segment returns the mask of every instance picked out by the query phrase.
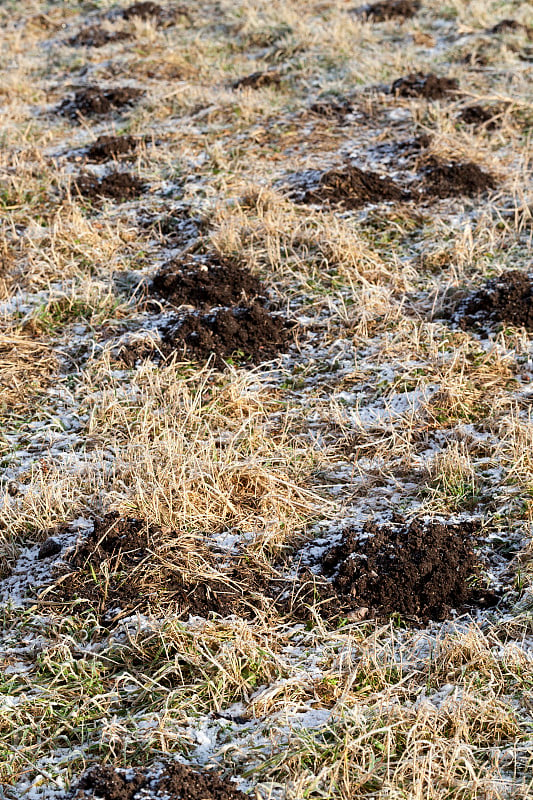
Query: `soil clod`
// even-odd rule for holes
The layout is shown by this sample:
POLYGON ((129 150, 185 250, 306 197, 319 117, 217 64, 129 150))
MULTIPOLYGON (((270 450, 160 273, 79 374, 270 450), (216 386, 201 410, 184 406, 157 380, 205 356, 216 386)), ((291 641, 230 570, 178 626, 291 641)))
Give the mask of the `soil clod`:
POLYGON ((281 82, 281 76, 279 72, 272 70, 262 72, 259 71, 243 77, 232 83, 232 88, 236 89, 243 88, 248 88, 257 89, 272 86, 279 86, 281 82))
POLYGON ((85 149, 85 158, 89 161, 95 163, 101 163, 130 153, 138 147, 139 143, 139 139, 130 135, 117 136, 104 134, 99 136, 95 141, 85 149))
POLYGON ((457 92, 459 85, 457 80, 452 78, 440 77, 433 73, 425 74, 419 72, 409 74, 408 76, 402 77, 393 82, 390 93, 402 98, 424 98, 430 100, 435 100, 443 98, 457 92))
POLYGON ((77 784, 68 794, 69 800, 134 800, 139 800, 143 797, 163 797, 167 800, 248 800, 248 796, 238 790, 234 782, 211 771, 198 771, 180 763, 174 762, 166 765, 163 772, 151 773, 149 769, 133 768, 127 770, 117 769, 111 766, 98 764, 89 768, 77 784))
POLYGON ((369 521, 359 533, 352 528, 345 531, 341 542, 324 553, 320 562, 321 573, 331 580, 327 585, 314 582, 314 589, 323 600, 322 614, 385 616, 397 613, 424 621, 447 619, 453 609, 459 610, 468 605, 489 605, 495 603, 495 596, 491 592, 471 589, 471 581, 479 572, 479 564, 473 548, 473 536, 477 527, 469 521, 450 525, 440 521, 426 522, 415 520, 408 524, 400 518, 395 518, 390 524, 378 525, 369 521))
POLYGON ((496 181, 494 176, 486 172, 473 162, 442 162, 434 159, 429 161, 422 171, 425 192, 428 196, 442 199, 459 196, 476 196, 496 188, 496 181))
POLYGON ((57 110, 59 114, 75 119, 82 115, 104 115, 131 105, 144 94, 143 90, 132 87, 118 87, 103 89, 97 86, 89 86, 75 91, 73 96, 62 101, 57 110))
POLYGON ((489 279, 484 286, 460 302, 453 315, 453 319, 464 329, 473 329, 479 332, 485 332, 493 326, 504 324, 525 328, 533 332, 533 281, 529 275, 519 270, 511 270, 497 277, 489 279))
POLYGON ((358 7, 353 9, 353 13, 375 22, 381 22, 393 19, 407 19, 411 18, 420 10, 421 4, 415 0, 385 0, 382 2, 378 2, 358 7))
POLYGON ((118 201, 123 201, 132 199, 136 197, 144 191, 146 187, 145 183, 138 177, 127 172, 112 172, 102 178, 99 178, 92 174, 84 174, 77 177, 73 184, 73 193, 81 196, 95 203, 102 198, 109 198, 118 201))
POLYGON ((152 293, 176 306, 186 304, 201 308, 213 308, 217 306, 229 306, 255 300, 259 297, 263 297, 265 293, 260 281, 247 270, 213 256, 186 256, 180 260, 170 262, 163 266, 153 279, 150 288, 152 293))
POLYGON ((54 537, 49 537, 41 546, 38 552, 38 559, 41 560, 51 557, 60 553, 62 549, 62 545, 60 541, 54 537))
POLYGON ((349 166, 343 169, 336 169, 326 172, 321 175, 317 186, 306 191, 301 202, 313 204, 339 204, 348 209, 356 209, 371 203, 392 202, 406 201, 412 198, 412 193, 398 185, 390 178, 371 171, 366 171, 354 166, 349 166))
POLYGON ((102 47, 110 43, 127 40, 131 38, 130 34, 124 31, 111 31, 99 26, 94 25, 83 29, 74 36, 68 39, 68 44, 77 47, 92 47, 97 48, 102 47))

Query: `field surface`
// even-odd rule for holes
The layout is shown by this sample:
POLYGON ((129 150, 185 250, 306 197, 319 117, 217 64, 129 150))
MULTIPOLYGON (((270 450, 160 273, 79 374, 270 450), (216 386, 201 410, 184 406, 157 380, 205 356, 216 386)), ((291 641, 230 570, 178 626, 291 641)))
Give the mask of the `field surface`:
POLYGON ((533 798, 533 267, 533 11, 530 3, 511 0, 389 0, 359 7, 356 0, 208 0, 173 2, 0 0, 0 799, 7 800, 514 800, 533 798))

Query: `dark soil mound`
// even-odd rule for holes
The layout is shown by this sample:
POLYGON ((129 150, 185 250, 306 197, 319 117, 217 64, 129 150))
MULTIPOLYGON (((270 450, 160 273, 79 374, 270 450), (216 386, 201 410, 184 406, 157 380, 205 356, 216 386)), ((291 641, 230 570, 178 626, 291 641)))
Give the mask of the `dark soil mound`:
POLYGON ((517 327, 525 327, 528 331, 533 331, 533 282, 529 274, 516 270, 511 270, 498 277, 488 280, 484 286, 461 302, 453 315, 454 320, 464 329, 476 329, 484 331, 494 325, 505 324, 517 327))
POLYGON ((499 106, 484 106, 476 104, 468 106, 462 110, 458 116, 458 120, 464 124, 471 125, 478 127, 482 126, 489 130, 497 128, 503 112, 503 109, 499 106))
POLYGON ((417 13, 420 8, 421 4, 415 0, 384 0, 383 2, 379 2, 359 7, 354 9, 354 13, 376 22, 380 22, 398 18, 407 19, 412 17, 417 13))
POLYGON ((167 765, 163 773, 155 777, 148 769, 136 768, 125 771, 108 766, 96 765, 88 769, 78 783, 69 793, 69 800, 140 800, 144 797, 163 797, 167 800, 249 800, 248 796, 237 789, 233 781, 220 777, 217 773, 205 771, 198 772, 187 766, 175 762, 167 765))
POLYGON ((281 76, 278 71, 270 70, 263 72, 259 71, 243 77, 239 79, 232 84, 232 88, 236 89, 241 88, 248 88, 257 89, 274 85, 278 86, 281 82, 281 76))
POLYGON ((473 162, 455 162, 445 163, 432 159, 422 170, 425 194, 431 197, 446 198, 460 196, 475 196, 496 188, 496 181, 493 175, 485 172, 473 162))
POLYGON ((121 12, 121 16, 126 20, 130 20, 134 18, 139 18, 145 20, 152 18, 159 19, 166 15, 167 11, 158 4, 150 0, 146 0, 143 2, 137 2, 128 7, 121 12))
POLYGON ((316 187, 308 190, 303 197, 303 202, 317 204, 340 204, 349 209, 356 209, 370 203, 403 201, 412 198, 411 193, 398 185, 388 177, 369 171, 364 171, 354 166, 349 166, 344 169, 333 170, 323 173, 316 187))
POLYGON ((144 191, 146 187, 144 182, 138 177, 126 172, 112 172, 102 178, 89 174, 80 175, 73 183, 73 193, 78 194, 91 201, 96 201, 105 197, 120 201, 128 200, 136 197, 144 191))
POLYGON ((440 99, 457 91, 459 82, 455 79, 440 77, 432 73, 425 74, 420 73, 412 73, 405 77, 397 79, 391 86, 390 92, 398 97, 411 98, 424 98, 430 100, 440 99))
POLYGON ((259 280, 248 271, 229 262, 222 261, 213 256, 185 256, 182 260, 166 263, 153 279, 150 288, 151 292, 175 305, 187 304, 202 308, 213 308, 217 306, 229 306, 254 300, 259 296, 264 296, 265 292, 259 280))
POLYGON ((354 109, 351 103, 347 100, 325 99, 320 99, 310 105, 309 110, 315 115, 329 119, 343 120, 348 115, 353 113, 354 109))
POLYGON ((176 532, 165 535, 157 526, 150 526, 143 520, 125 517, 114 512, 94 522, 94 529, 86 541, 80 544, 67 561, 71 571, 62 576, 45 594, 46 599, 62 604, 77 601, 78 606, 91 608, 108 624, 125 613, 146 612, 153 608, 165 607, 181 618, 192 614, 207 617, 213 612, 224 616, 249 613, 262 605, 261 597, 257 592, 258 586, 243 564, 238 563, 232 572, 222 572, 208 552, 203 553, 205 566, 199 579, 187 578, 191 543, 184 547, 182 536, 176 532), (213 562, 210 574, 208 569, 210 556, 213 562), (246 581, 244 590, 242 580, 246 581))
POLYGON ((72 46, 81 46, 98 48, 104 46, 109 43, 130 39, 131 35, 123 31, 111 31, 96 25, 82 29, 78 34, 68 39, 68 44, 72 46))
POLYGON ((213 309, 210 313, 188 313, 167 324, 161 332, 162 343, 161 350, 165 356, 169 357, 177 353, 187 359, 204 361, 213 355, 215 365, 222 368, 228 359, 242 364, 251 363, 257 364, 273 359, 288 347, 290 336, 290 327, 286 320, 281 317, 270 314, 258 302, 249 306, 213 309))
POLYGON ((517 32, 522 31, 526 32, 529 38, 533 38, 533 28, 523 24, 514 19, 504 19, 492 27, 487 30, 487 33, 492 34, 497 34, 504 33, 508 31, 515 31, 517 32))
POLYGON ((397 516, 390 524, 380 526, 374 523, 367 523, 361 533, 349 528, 344 534, 341 543, 325 552, 320 563, 323 574, 332 580, 327 586, 314 583, 314 591, 324 598, 323 612, 337 614, 358 613, 362 616, 386 616, 397 613, 423 620, 442 620, 449 616, 452 609, 461 609, 469 604, 490 605, 496 601, 493 593, 470 589, 470 581, 478 572, 478 562, 472 546, 472 538, 476 528, 472 523, 450 524, 416 521, 408 524, 397 516))
POLYGON ((81 115, 103 115, 130 105, 136 101, 144 94, 143 90, 131 87, 119 87, 104 89, 97 86, 89 86, 75 92, 73 97, 64 99, 56 111, 61 114, 74 119, 81 115))
POLYGON ((130 153, 138 147, 139 139, 130 135, 119 136, 109 135, 101 135, 90 145, 85 149, 85 156, 88 161, 98 163, 113 159, 118 156, 130 153))

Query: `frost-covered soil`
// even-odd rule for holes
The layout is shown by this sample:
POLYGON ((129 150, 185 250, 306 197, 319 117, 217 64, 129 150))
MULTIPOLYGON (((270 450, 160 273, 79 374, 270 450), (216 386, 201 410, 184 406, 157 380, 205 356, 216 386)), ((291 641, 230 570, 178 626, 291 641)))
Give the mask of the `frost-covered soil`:
POLYGON ((242 791, 261 798, 484 798, 532 798, 533 580, 531 538, 533 471, 533 334, 502 324, 484 338, 449 322, 454 304, 490 277, 510 269, 531 270, 531 100, 533 19, 527 2, 425 2, 411 20, 365 21, 346 2, 193 2, 168 25, 152 17, 121 20, 112 2, 8 2, 0 4, 1 60, 0 247, 0 595, 1 601, 0 798, 64 798, 90 763, 154 769, 170 758, 232 776, 242 791), (306 624, 272 610, 253 619, 125 613, 111 627, 90 607, 52 603, 45 590, 64 573, 67 555, 92 529, 93 520, 113 509, 184 536, 194 561, 193 537, 229 562, 238 556, 290 578, 338 541, 346 527, 403 516, 481 521, 482 581, 501 598, 493 609, 453 612, 449 620, 422 625, 399 617, 324 621, 317 607, 306 624), (158 339, 159 324, 172 312, 147 305, 148 284, 161 265, 186 250, 216 253, 258 273, 276 311, 296 323, 293 344, 270 363, 243 367, 237 355, 223 371, 178 359, 165 364, 149 358, 127 367, 117 354, 124 343, 158 339), (292 202, 294 182, 349 163, 413 186, 428 159, 476 163, 497 178, 497 189, 481 195, 367 204, 354 210, 292 202), (145 92, 138 102, 104 115, 71 119, 56 112, 64 98, 86 85, 139 87, 145 92), (103 177, 113 169, 131 171, 149 185, 136 200, 88 203, 71 191, 71 180, 84 170, 103 177), (388 89, 396 78, 419 71, 457 78, 460 93, 436 100, 394 97, 388 89), (96 164, 85 163, 84 149, 103 133, 143 138, 135 153, 96 164), (94 49, 65 43, 89 23, 132 36, 94 49), (501 109, 498 126, 462 124, 459 113, 473 103, 501 109), (238 78, 275 67, 282 80, 264 88, 231 88, 238 78), (425 152, 409 157, 394 144, 429 135, 425 152), (54 535, 62 552, 39 558, 40 546, 54 535), (495 24, 511 16, 521 24, 490 33, 495 24), (330 115, 312 109, 318 101, 334 103, 330 115))

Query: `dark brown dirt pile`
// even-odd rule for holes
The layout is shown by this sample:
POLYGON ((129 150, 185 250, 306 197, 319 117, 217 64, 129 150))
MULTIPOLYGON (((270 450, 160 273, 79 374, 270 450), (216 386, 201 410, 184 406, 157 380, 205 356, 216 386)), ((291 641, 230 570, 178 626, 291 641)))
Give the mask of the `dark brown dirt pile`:
POLYGON ((243 77, 232 83, 232 88, 236 89, 243 88, 248 88, 257 89, 275 85, 276 86, 280 85, 281 81, 281 76, 279 72, 272 70, 262 72, 259 71, 243 77))
POLYGON ((474 197, 496 188, 496 181, 494 176, 484 171, 476 164, 472 162, 444 162, 432 159, 422 168, 423 184, 424 191, 427 196, 444 199, 450 197, 465 196, 474 197))
POLYGON ((82 777, 78 783, 68 794, 69 800, 140 800, 144 797, 149 798, 160 798, 166 800, 249 800, 248 796, 237 789, 234 782, 211 771, 197 771, 185 765, 176 762, 168 764, 160 776, 154 777, 148 769, 136 768, 127 771, 116 769, 110 766, 98 765, 92 766, 82 777))
POLYGON ((240 303, 245 305, 249 302, 265 296, 265 290, 260 281, 247 270, 213 256, 186 256, 181 259, 167 263, 154 277, 150 286, 150 292, 176 306, 184 304, 192 305, 198 308, 213 308, 217 306, 232 306, 240 303))
POLYGON ((423 621, 447 619, 453 609, 461 609, 467 605, 491 605, 495 599, 491 593, 470 589, 470 581, 478 572, 478 561, 473 549, 472 538, 476 528, 472 523, 450 524, 431 522, 414 521, 409 524, 396 517, 390 524, 382 525, 367 523, 361 532, 349 528, 344 534, 341 543, 325 552, 320 563, 323 575, 331 579, 329 586, 314 581, 313 589, 323 601, 322 610, 325 615, 359 614, 361 618, 368 616, 387 616, 396 613, 423 621))
POLYGON ((343 169, 337 169, 326 172, 321 175, 317 186, 308 190, 303 197, 303 202, 315 204, 339 204, 348 209, 356 209, 370 203, 408 201, 413 195, 387 177, 371 171, 364 171, 354 166, 349 166, 343 169))
MULTIPOLYGON (((177 531, 164 535, 159 527, 149 525, 143 520, 121 516, 114 511, 94 523, 94 530, 86 540, 78 546, 68 559, 69 572, 64 575, 45 593, 44 598, 62 605, 77 601, 77 607, 90 608, 108 624, 125 613, 146 612, 153 608, 168 608, 178 617, 187 617, 191 614, 207 617, 213 612, 224 616, 249 613, 262 606, 262 600, 256 589, 253 576, 238 561, 232 574, 222 573, 208 550, 203 555, 208 572, 195 579, 184 577, 190 563, 191 545, 188 540, 188 549, 183 546, 183 538, 177 531)), ((199 543, 194 549, 197 556, 200 547, 199 543)))
POLYGON ((466 107, 459 113, 458 120, 467 125, 472 125, 478 127, 484 127, 488 130, 492 130, 498 127, 501 121, 501 117, 503 113, 503 109, 499 106, 483 106, 478 104, 474 104, 466 107))
POLYGON ((132 87, 117 87, 104 89, 95 85, 76 90, 72 97, 67 98, 58 106, 57 113, 75 119, 82 115, 104 115, 131 105, 144 94, 143 90, 132 87))
POLYGON ((127 40, 132 37, 129 33, 122 31, 110 31, 99 26, 94 25, 83 29, 74 36, 67 40, 69 45, 77 47, 92 47, 97 48, 102 47, 110 43, 127 40))
POLYGON ((472 329, 484 332, 494 326, 504 324, 516 327, 523 327, 533 332, 533 282, 529 274, 516 270, 511 270, 497 277, 489 279, 484 286, 460 302, 453 315, 453 320, 459 324, 463 329, 472 329))
POLYGON ((97 202, 102 198, 109 198, 119 201, 123 201, 135 198, 145 190, 146 186, 144 182, 138 177, 127 172, 112 172, 101 178, 91 174, 84 174, 77 177, 73 183, 73 195, 77 194, 93 202, 97 202))
POLYGON ((528 26, 521 23, 514 19, 504 19, 492 27, 487 30, 487 33, 496 35, 510 31, 519 32, 524 31, 530 39, 533 38, 533 27, 528 26))
POLYGON ((410 74, 394 81, 390 89, 390 93, 402 98, 424 98, 430 100, 434 100, 441 99, 458 91, 458 80, 444 77, 439 77, 433 73, 425 74, 419 72, 410 74))
POLYGON ((99 136, 93 143, 86 148, 84 153, 85 157, 89 162, 98 163, 104 162, 132 152, 139 146, 139 139, 130 135, 117 136, 104 134, 99 136))
POLYGON ((378 2, 362 6, 352 9, 352 13, 375 22, 381 22, 396 18, 407 19, 411 18, 420 10, 421 4, 413 0, 385 0, 382 2, 378 2))
POLYGON ((290 325, 284 318, 270 314, 258 302, 248 306, 214 309, 207 313, 187 313, 168 323, 161 332, 161 350, 166 357, 170 357, 177 353, 181 357, 192 360, 205 361, 213 355, 216 367, 223 368, 228 360, 241 364, 258 364, 272 359, 286 350, 290 342, 290 325))
POLYGON ((319 99, 310 105, 309 109, 312 114, 328 119, 335 119, 341 121, 354 110, 352 105, 348 100, 334 99, 319 99))
POLYGON ((150 0, 146 0, 143 2, 137 2, 128 7, 121 12, 122 19, 130 20, 136 18, 146 20, 152 18, 159 19, 166 15, 167 11, 158 4, 150 0))

